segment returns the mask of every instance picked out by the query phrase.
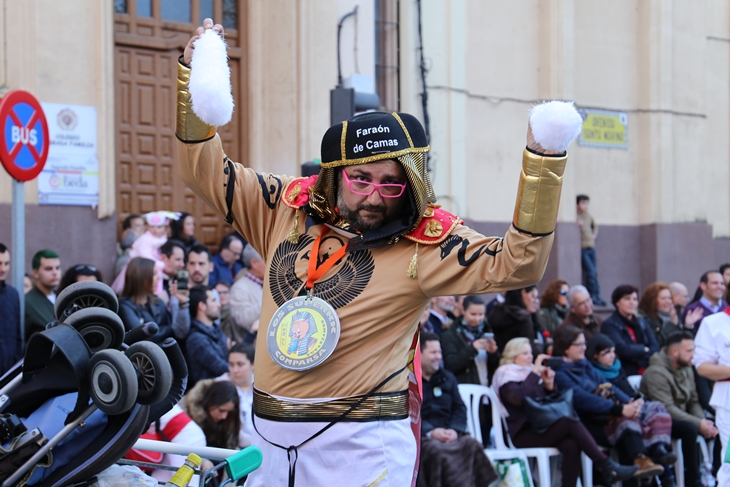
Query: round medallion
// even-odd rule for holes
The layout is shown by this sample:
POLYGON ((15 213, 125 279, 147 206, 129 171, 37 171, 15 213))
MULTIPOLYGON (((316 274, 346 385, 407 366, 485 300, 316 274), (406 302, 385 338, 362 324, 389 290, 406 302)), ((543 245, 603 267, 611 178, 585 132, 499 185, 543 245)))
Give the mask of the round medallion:
POLYGON ((269 352, 272 359, 283 368, 299 371, 311 369, 323 363, 333 352, 339 340, 340 334, 340 325, 339 318, 332 306, 320 298, 308 296, 300 296, 287 301, 276 311, 269 324, 267 331, 267 343, 269 352))

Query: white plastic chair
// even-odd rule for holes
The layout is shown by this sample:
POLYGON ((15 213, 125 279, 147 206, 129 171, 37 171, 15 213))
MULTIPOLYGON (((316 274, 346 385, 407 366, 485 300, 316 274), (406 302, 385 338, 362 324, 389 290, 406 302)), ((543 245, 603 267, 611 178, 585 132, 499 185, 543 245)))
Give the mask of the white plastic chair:
MULTIPOLYGON (((485 453, 491 462, 493 463, 498 460, 510 460, 516 458, 518 458, 525 462, 525 465, 530 465, 527 457, 524 453, 519 450, 504 450, 486 449, 485 453)), ((534 487, 534 483, 531 474, 527 476, 529 481, 530 487, 534 487)))
MULTIPOLYGON (((684 470, 684 461, 682 453, 682 442, 679 438, 675 440, 672 440, 672 447, 677 456, 677 460, 675 464, 675 474, 677 487, 685 487, 684 470)), ((712 458, 709 453, 714 445, 713 440, 707 442, 704 437, 698 435, 697 442, 699 445, 701 453, 705 461, 712 463, 712 458)))
MULTIPOLYGON (((540 487, 551 487, 551 479, 550 458, 561 454, 556 448, 517 448, 513 445, 510 437, 504 433, 502 414, 499 399, 495 391, 491 388, 479 385, 467 384, 459 384, 459 390, 460 394, 467 408, 467 428, 474 438, 481 442, 482 438, 479 415, 479 406, 483 396, 487 396, 492 406, 493 433, 496 451, 504 451, 515 450, 522 453, 529 458, 533 458, 537 461, 539 482, 540 487), (505 442, 505 435, 508 441, 505 442)), ((495 450, 486 450, 488 455, 495 450)))
POLYGON ((479 415, 479 400, 486 394, 483 389, 485 389, 483 386, 470 384, 459 384, 458 389, 462 400, 466 407, 467 413, 467 432, 478 441, 482 442, 481 428, 475 426, 474 410, 476 410, 476 423, 480 426, 479 415), (475 408, 473 404, 473 397, 476 404, 475 408))
MULTIPOLYGON (((479 413, 479 408, 483 397, 487 396, 487 388, 481 385, 465 384, 459 384, 458 389, 463 402, 466 406, 467 426, 467 432, 478 442, 482 443, 481 427, 479 413)), ((530 465, 526 454, 516 449, 484 449, 485 453, 492 463, 498 460, 508 460, 518 458, 524 461, 526 465, 530 465)), ((531 487, 534 487, 533 479, 530 474, 529 479, 531 487)))

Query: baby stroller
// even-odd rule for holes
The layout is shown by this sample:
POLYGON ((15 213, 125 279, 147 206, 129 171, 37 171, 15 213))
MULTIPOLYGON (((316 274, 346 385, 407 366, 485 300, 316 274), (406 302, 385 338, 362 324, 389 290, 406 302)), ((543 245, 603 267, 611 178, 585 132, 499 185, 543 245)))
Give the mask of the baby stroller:
POLYGON ((0 379, 0 482, 3 487, 37 486, 44 487, 73 485, 88 480, 113 464, 129 450, 151 423, 160 417, 182 398, 187 382, 187 368, 178 344, 170 337, 160 346, 144 339, 157 333, 157 324, 148 323, 126 333, 118 314, 118 301, 112 290, 102 283, 85 281, 73 284, 64 290, 56 300, 55 313, 58 320, 48 324, 45 331, 30 336, 24 358, 0 379))

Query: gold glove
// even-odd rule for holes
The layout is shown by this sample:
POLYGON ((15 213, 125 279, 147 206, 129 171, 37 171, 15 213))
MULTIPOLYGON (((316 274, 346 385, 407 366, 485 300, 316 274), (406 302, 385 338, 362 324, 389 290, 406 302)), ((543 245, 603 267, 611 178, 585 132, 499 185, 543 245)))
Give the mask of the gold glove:
POLYGON ((567 155, 552 156, 542 156, 525 150, 523 154, 523 166, 521 174, 513 220, 513 224, 519 231, 536 236, 548 235, 554 231, 559 205, 562 183, 562 178, 567 160, 567 155))
POLYGON ((206 124, 197 117, 192 110, 192 104, 190 95, 188 91, 188 86, 191 69, 178 61, 177 100, 176 135, 179 139, 185 142, 201 142, 209 139, 213 137, 216 131, 215 127, 210 126, 206 124))

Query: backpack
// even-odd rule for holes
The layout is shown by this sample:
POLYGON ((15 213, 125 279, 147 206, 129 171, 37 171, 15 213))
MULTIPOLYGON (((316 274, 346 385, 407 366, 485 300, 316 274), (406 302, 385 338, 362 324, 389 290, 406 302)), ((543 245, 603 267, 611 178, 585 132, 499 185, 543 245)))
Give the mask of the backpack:
MULTIPOLYGON (((159 418, 155 423, 155 432, 147 432, 140 436, 140 439, 147 439, 161 441, 171 442, 180 432, 192 420, 185 412, 181 412, 170 420, 161 430, 159 418)), ((132 448, 124 456, 129 460, 160 464, 164 458, 164 453, 142 450, 132 448)))

